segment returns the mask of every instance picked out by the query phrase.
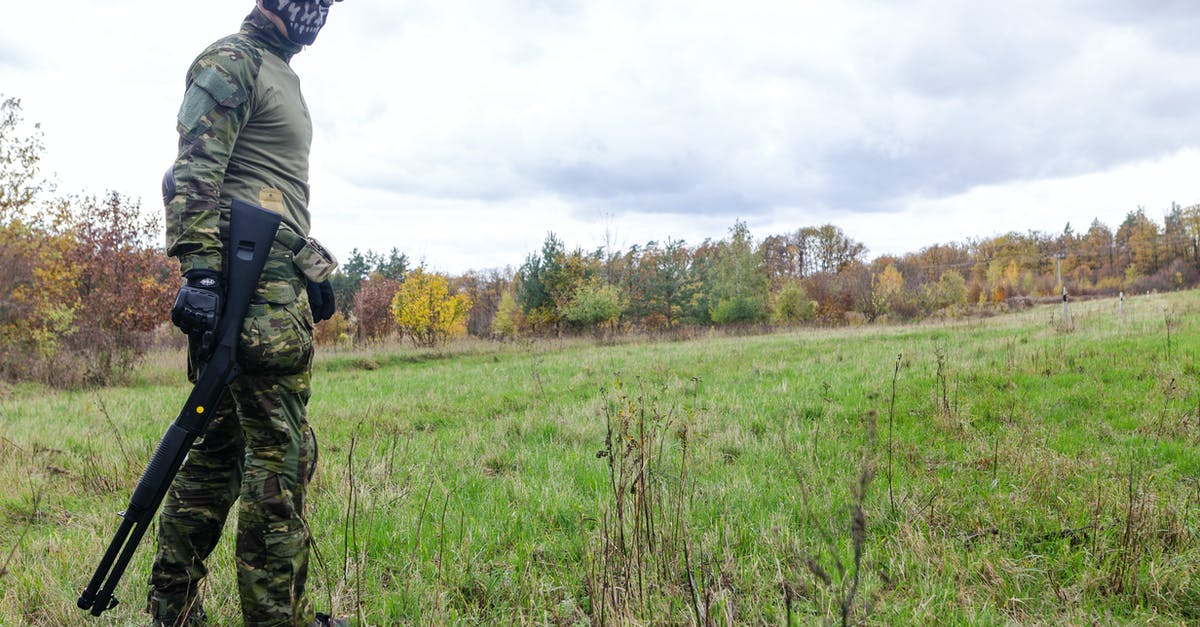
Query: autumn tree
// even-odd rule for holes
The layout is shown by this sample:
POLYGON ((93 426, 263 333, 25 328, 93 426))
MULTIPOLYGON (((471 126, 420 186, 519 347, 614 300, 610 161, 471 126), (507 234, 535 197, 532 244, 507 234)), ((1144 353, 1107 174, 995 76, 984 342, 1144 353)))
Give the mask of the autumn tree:
POLYGON ((760 243, 760 253, 763 263, 763 267, 773 292, 778 290, 786 283, 793 283, 806 275, 805 256, 807 252, 799 243, 795 234, 769 235, 760 243))
POLYGON ((849 237, 838 227, 830 224, 817 227, 803 227, 793 232, 782 235, 769 236, 763 240, 761 247, 764 266, 773 286, 790 279, 804 278, 821 272, 836 274, 856 262, 864 262, 867 250, 865 246, 849 237))
POLYGON ((912 280, 921 285, 936 283, 944 272, 951 269, 958 270, 960 274, 971 265, 971 256, 966 246, 951 243, 926 246, 917 252, 905 254, 896 266, 907 280, 912 280))
POLYGON ((166 321, 179 283, 174 266, 156 244, 161 228, 157 215, 144 217, 137 203, 113 191, 103 199, 85 198, 76 200, 69 232, 74 241, 65 255, 67 262, 75 268, 75 299, 79 304, 75 331, 68 344, 82 356, 87 379, 96 383, 107 383, 131 368, 150 346, 153 329, 166 321))
POLYGON ((1129 212, 1117 232, 1115 237, 1118 254, 1123 256, 1128 262, 1126 274, 1130 280, 1140 275, 1149 275, 1157 272, 1160 267, 1159 242, 1159 226, 1145 214, 1144 208, 1140 207, 1135 211, 1129 212))
POLYGON ((24 134, 19 99, 8 98, 0 101, 0 266, 5 270, 0 275, 0 374, 13 370, 21 353, 30 350, 29 342, 30 334, 38 325, 32 319, 36 305, 31 296, 39 291, 37 272, 43 265, 39 257, 43 255, 52 259, 56 254, 38 243, 38 238, 42 231, 37 224, 30 223, 27 212, 40 185, 38 181, 38 166, 42 153, 41 132, 36 126, 33 134, 24 134))
POLYGON ((903 277, 894 263, 888 263, 882 273, 872 273, 871 297, 872 311, 866 312, 869 319, 873 320, 878 317, 888 315, 896 306, 902 295, 904 284, 903 277))
POLYGON ((872 269, 868 264, 861 262, 854 262, 833 275, 833 287, 836 301, 840 303, 842 308, 841 321, 846 322, 858 319, 870 320, 872 310, 872 269))
POLYGON ((400 333, 408 337, 416 346, 433 347, 444 345, 453 335, 465 333, 465 323, 471 303, 466 294, 450 294, 448 278, 440 274, 427 272, 422 266, 408 273, 391 301, 391 313, 400 333))
POLYGON ((522 312, 515 299, 510 292, 506 291, 501 296, 496 313, 492 320, 490 328, 491 335, 495 338, 508 340, 517 337, 522 324, 522 312))
POLYGON ((1187 229, 1185 212, 1183 206, 1173 202, 1170 208, 1164 215, 1160 250, 1168 262, 1177 259, 1186 259, 1190 253, 1191 243, 1187 229))
POLYGON ((78 269, 68 257, 75 241, 67 234, 50 228, 42 222, 43 216, 32 216, 30 220, 18 218, 0 226, 0 262, 5 270, 0 273, 0 379, 37 379, 56 385, 69 385, 78 382, 73 365, 62 364, 60 356, 64 348, 62 341, 76 333, 79 304, 76 288, 78 269))
POLYGON ((353 300, 353 310, 356 323, 356 333, 358 341, 375 342, 384 340, 397 330, 396 323, 390 312, 391 303, 400 286, 400 282, 394 279, 390 279, 380 274, 375 274, 362 282, 361 286, 353 300))
POLYGON ((816 271, 838 273, 857 263, 863 262, 868 251, 865 245, 850 238, 838 227, 831 224, 827 224, 810 230, 807 237, 809 241, 807 247, 811 250, 809 254, 816 266, 816 271))
POLYGON ((1087 232, 1081 237, 1079 242, 1081 259, 1085 265, 1085 275, 1081 276, 1077 273, 1075 278, 1077 283, 1080 279, 1087 278, 1089 283, 1097 288, 1120 286, 1121 272, 1116 269, 1115 239, 1112 231, 1097 219, 1093 221, 1087 232))
POLYGON ((722 252, 722 243, 706 239, 690 251, 690 262, 687 267, 686 281, 690 288, 687 295, 681 302, 681 321, 687 324, 704 325, 712 323, 711 313, 714 304, 712 286, 716 278, 718 262, 722 252))
POLYGON ((501 270, 493 269, 486 271, 470 271, 451 280, 451 288, 452 292, 466 294, 472 304, 467 316, 467 330, 471 335, 483 337, 491 334, 492 323, 499 310, 503 296, 511 293, 513 271, 509 269, 501 270))

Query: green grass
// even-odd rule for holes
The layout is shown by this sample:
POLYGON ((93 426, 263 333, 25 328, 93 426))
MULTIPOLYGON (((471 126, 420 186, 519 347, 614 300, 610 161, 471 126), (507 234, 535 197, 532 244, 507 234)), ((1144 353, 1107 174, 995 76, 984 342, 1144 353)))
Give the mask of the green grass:
MULTIPOLYGON (((309 417, 321 442, 321 465, 311 490, 309 518, 322 560, 309 575, 316 607, 361 617, 366 624, 723 624, 955 624, 1194 624, 1200 621, 1200 459, 1199 292, 1129 298, 1120 317, 1112 300, 1073 303, 1074 327, 1060 328, 1058 305, 997 318, 918 326, 812 330, 744 337, 714 335, 683 342, 630 342, 604 346, 581 340, 501 344, 462 342, 441 355, 397 346, 319 356, 309 417)), ((138 369, 129 387, 69 393, 18 385, 0 392, 0 566, 0 624, 75 625, 85 620, 74 602, 116 528, 117 517, 160 436, 186 396, 181 354, 162 352, 138 369)), ((231 540, 225 539, 211 560, 206 607, 215 624, 238 623, 231 540)), ((140 624, 153 539, 145 540, 116 594, 124 603, 94 624, 140 624)))

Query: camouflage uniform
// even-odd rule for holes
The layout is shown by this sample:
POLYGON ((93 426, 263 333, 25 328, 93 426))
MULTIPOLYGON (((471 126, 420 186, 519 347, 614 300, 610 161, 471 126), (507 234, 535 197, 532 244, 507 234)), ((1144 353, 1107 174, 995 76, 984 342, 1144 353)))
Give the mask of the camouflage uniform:
MULTIPOLYGON (((188 71, 186 92, 178 117, 179 151, 165 191, 168 254, 179 258, 181 271, 222 269, 229 206, 236 197, 282 213, 284 223, 243 325, 237 357, 243 373, 235 380, 204 435, 198 439, 170 489, 159 522, 158 547, 151 576, 148 609, 157 624, 197 624, 204 621, 197 586, 207 572, 203 563, 216 545, 232 504, 240 498, 236 544, 238 586, 245 625, 308 625, 315 617, 305 593, 310 537, 303 518, 304 495, 315 459, 315 439, 305 419, 313 354, 312 321, 303 277, 293 264, 293 244, 308 234, 308 158, 312 128, 297 78, 287 62, 298 49, 255 8, 238 33, 218 41, 201 53, 188 71)), ((189 358, 189 377, 195 381, 197 362, 189 358)))

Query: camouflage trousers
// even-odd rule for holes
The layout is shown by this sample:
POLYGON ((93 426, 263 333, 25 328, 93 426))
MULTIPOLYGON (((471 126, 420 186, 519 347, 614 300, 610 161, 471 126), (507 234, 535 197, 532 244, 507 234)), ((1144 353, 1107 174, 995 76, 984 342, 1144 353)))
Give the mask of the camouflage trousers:
MULTIPOLYGON (((207 573, 204 562, 216 546, 233 503, 239 500, 236 536, 236 571, 244 625, 311 625, 315 615, 305 593, 310 537, 303 516, 305 491, 315 463, 316 439, 306 420, 306 406, 311 393, 312 327, 304 299, 288 305, 253 305, 243 327, 238 359, 243 373, 234 380, 203 435, 196 442, 170 488, 159 519, 158 546, 151 573, 148 609, 157 624, 193 625, 205 623, 198 586, 207 573)), ((188 368, 194 377, 195 363, 188 368)))

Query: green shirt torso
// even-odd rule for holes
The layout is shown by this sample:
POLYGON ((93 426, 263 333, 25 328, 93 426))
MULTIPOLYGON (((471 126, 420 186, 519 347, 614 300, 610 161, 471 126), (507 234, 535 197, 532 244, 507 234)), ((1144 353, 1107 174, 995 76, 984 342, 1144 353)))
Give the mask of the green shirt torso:
POLYGON ((289 229, 306 237, 310 226, 308 207, 308 162, 312 133, 311 122, 298 79, 287 62, 300 48, 287 40, 256 10, 243 24, 240 32, 214 43, 198 56, 188 71, 187 88, 178 116, 179 153, 170 173, 175 190, 165 198, 168 254, 179 258, 183 274, 193 269, 221 269, 224 244, 222 234, 232 200, 236 198, 280 212, 289 229))
POLYGON ((221 207, 228 207, 235 197, 282 213, 289 227, 303 235, 308 234, 310 223, 308 208, 308 162, 312 133, 312 128, 308 110, 301 93, 299 79, 289 65, 277 56, 269 52, 264 54, 249 100, 249 116, 238 136, 228 163, 221 191, 221 207))

